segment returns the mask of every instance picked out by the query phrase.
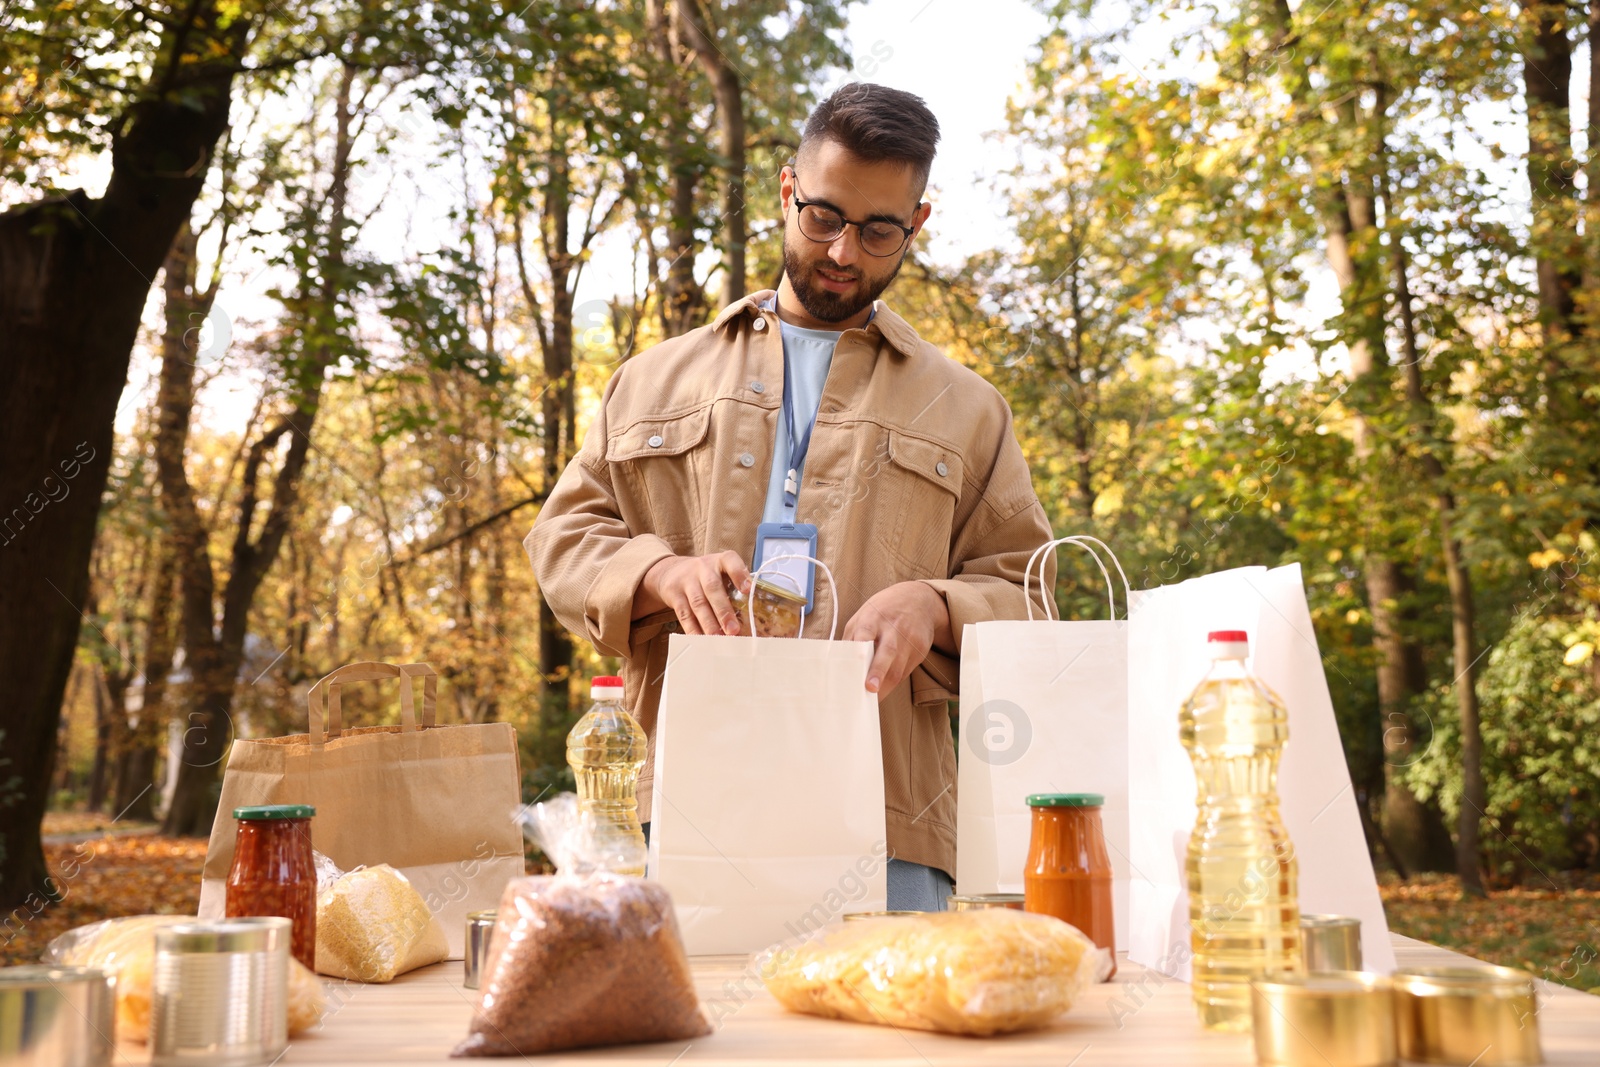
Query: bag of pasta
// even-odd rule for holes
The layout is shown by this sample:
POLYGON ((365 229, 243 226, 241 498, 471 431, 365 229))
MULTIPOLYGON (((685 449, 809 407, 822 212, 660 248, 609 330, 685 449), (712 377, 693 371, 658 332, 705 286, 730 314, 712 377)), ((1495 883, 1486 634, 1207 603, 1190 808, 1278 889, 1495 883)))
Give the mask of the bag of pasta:
POLYGON ((480 998, 466 1039, 453 1051, 452 1056, 529 1055, 572 1048, 698 1038, 712 1031, 700 1006, 669 894, 655 882, 594 869, 595 852, 576 812, 575 796, 565 794, 524 814, 524 831, 557 864, 558 874, 513 879, 503 893, 481 978, 480 998))
POLYGON ((757 957, 758 972, 772 995, 789 1010, 832 1018, 965 1035, 988 1035, 1046 1026, 1069 1009, 1093 979, 1099 959, 1093 944, 1076 928, 1053 917, 1005 909, 986 909, 850 922, 797 945, 776 946, 757 957))
POLYGON ((446 958, 449 953, 445 933, 427 903, 402 872, 384 864, 341 873, 329 858, 317 853, 319 887, 317 905, 315 962, 318 973, 369 983, 388 983, 399 975, 446 958))
MULTIPOLYGON (((147 915, 104 920, 71 930, 50 941, 42 960, 48 964, 97 967, 115 975, 117 1037, 139 1042, 149 1041, 152 977, 155 953, 155 931, 162 926, 196 921, 193 916, 147 915)), ((322 984, 311 971, 290 956, 288 987, 288 1033, 292 1037, 319 1024, 327 1003, 322 984)))

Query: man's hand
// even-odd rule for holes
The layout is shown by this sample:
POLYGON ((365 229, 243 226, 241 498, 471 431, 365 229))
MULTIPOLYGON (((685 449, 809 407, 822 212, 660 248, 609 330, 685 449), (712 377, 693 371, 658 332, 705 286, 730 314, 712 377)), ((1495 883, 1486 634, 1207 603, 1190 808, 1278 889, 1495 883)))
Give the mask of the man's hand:
POLYGON ((647 571, 636 594, 633 617, 638 618, 670 607, 686 634, 740 634, 739 617, 728 596, 726 585, 730 579, 737 589, 747 590, 751 576, 744 562, 736 552, 726 552, 696 557, 671 556, 660 560, 647 571))
POLYGON ((844 629, 843 640, 873 641, 876 649, 868 671, 866 689, 874 693, 890 692, 906 679, 936 644, 946 649, 954 648, 948 609, 943 597, 929 585, 916 581, 896 583, 871 597, 849 621, 844 629))

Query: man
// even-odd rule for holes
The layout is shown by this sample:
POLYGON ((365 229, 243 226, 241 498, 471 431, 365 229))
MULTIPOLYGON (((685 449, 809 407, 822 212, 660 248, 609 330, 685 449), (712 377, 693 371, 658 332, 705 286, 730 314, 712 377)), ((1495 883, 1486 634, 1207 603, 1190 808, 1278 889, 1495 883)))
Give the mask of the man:
MULTIPOLYGON (((640 789, 641 818, 648 820, 655 723, 670 631, 736 635, 741 626, 726 587, 746 588, 760 522, 813 524, 818 554, 836 578, 843 639, 874 643, 866 687, 878 694, 885 779, 889 909, 942 910, 955 860, 956 763, 946 703, 957 691, 959 642, 965 623, 1023 616, 1022 576, 1029 554, 1052 536, 1011 427, 1009 408, 993 387, 925 342, 878 298, 894 278, 932 209, 921 201, 938 138, 938 123, 918 97, 881 86, 857 83, 839 89, 809 117, 794 164, 782 169, 779 186, 784 222, 784 274, 777 290, 757 293, 725 309, 712 324, 659 344, 622 365, 612 378, 581 451, 564 472, 525 543, 541 589, 557 618, 606 654, 623 658, 629 708, 652 739, 640 789)), ((818 580, 811 615, 829 618, 831 592, 818 580)))

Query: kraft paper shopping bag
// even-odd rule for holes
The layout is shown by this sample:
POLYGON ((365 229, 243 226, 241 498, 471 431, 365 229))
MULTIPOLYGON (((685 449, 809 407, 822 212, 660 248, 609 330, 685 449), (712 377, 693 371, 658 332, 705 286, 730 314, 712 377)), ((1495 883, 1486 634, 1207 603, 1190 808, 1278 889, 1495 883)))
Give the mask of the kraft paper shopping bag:
POLYGON ((749 953, 837 921, 845 911, 882 910, 886 902, 886 842, 882 756, 876 696, 864 688, 873 649, 870 642, 673 634, 656 728, 649 875, 670 891, 685 944, 691 954, 749 953))
POLYGON ((313 805, 312 844, 342 870, 386 864, 402 872, 423 897, 445 932, 451 958, 462 958, 467 913, 496 908, 506 882, 525 873, 522 836, 514 817, 520 801, 517 739, 510 723, 450 725, 436 724, 436 674, 428 664, 396 665, 367 662, 343 666, 318 682, 309 693, 309 733, 275 738, 237 739, 231 747, 203 873, 200 917, 215 918, 224 914, 226 878, 232 861, 237 825, 231 814, 236 807, 289 803, 313 805), (343 729, 340 693, 344 683, 400 678, 402 725, 343 729), (423 720, 418 724, 412 691, 414 677, 424 680, 423 720))
POLYGON ((1067 543, 1093 555, 1107 581, 1109 609, 1107 620, 1067 621, 1050 618, 1053 596, 1042 589, 1043 615, 1035 620, 1031 596, 1028 621, 996 621, 967 625, 962 642, 956 885, 960 894, 1021 892, 1032 819, 1025 797, 1034 793, 1088 792, 1105 796, 1102 820, 1114 874, 1113 905, 1116 944, 1127 945, 1129 876, 1127 666, 1127 621, 1117 621, 1113 582, 1094 545, 1100 547, 1122 575, 1120 564, 1100 540, 1069 536, 1051 542, 1035 553, 1042 579, 1045 550, 1067 543))
POLYGON ((1188 838, 1196 817, 1196 786, 1190 759, 1178 740, 1178 710, 1210 666, 1205 637, 1210 630, 1239 629, 1250 634, 1250 668, 1286 702, 1290 734, 1279 765, 1278 786, 1282 815, 1297 856, 1300 912, 1360 917, 1366 970, 1392 972, 1395 960, 1297 563, 1269 570, 1262 567, 1240 568, 1133 594, 1129 634, 1131 889, 1130 959, 1189 981, 1190 932, 1184 864, 1188 838))

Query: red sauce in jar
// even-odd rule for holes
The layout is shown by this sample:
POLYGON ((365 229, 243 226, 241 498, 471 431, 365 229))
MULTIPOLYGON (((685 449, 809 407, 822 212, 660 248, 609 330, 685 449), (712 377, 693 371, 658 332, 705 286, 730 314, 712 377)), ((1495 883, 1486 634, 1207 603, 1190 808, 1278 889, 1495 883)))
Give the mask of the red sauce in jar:
POLYGON ((1030 846, 1024 872, 1024 910, 1053 916, 1073 925, 1097 946, 1111 952, 1112 971, 1108 978, 1115 975, 1115 943, 1112 889, 1113 875, 1101 819, 1102 796, 1093 794, 1040 794, 1027 798, 1033 813, 1030 846))
POLYGON ((226 917, 277 916, 292 920, 291 955, 310 970, 315 970, 316 873, 312 853, 310 821, 315 809, 305 805, 277 805, 234 809, 238 825, 233 862, 226 883, 226 917))

